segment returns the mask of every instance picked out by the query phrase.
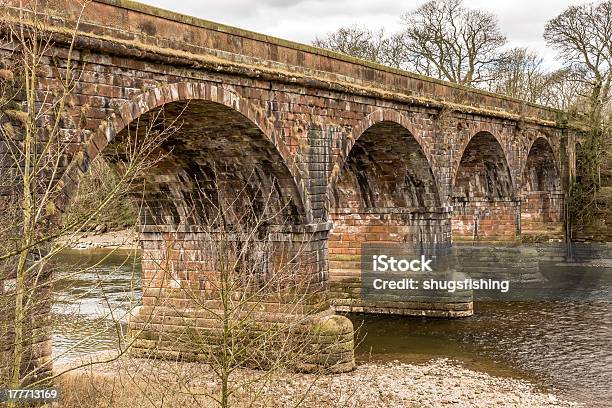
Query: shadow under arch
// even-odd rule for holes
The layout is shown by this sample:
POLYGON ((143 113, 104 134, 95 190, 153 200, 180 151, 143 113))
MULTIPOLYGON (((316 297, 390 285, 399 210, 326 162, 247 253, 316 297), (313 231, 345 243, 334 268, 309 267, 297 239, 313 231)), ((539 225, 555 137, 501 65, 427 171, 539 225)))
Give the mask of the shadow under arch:
MULTIPOLYGON (((420 165, 421 169, 415 169, 414 173, 419 172, 425 177, 409 177, 404 181, 408 184, 406 189, 398 191, 395 197, 401 203, 403 197, 404 206, 409 206, 409 201, 426 203, 432 206, 439 206, 441 201, 437 182, 432 170, 431 158, 427 155, 424 142, 414 129, 409 119, 397 111, 386 109, 381 109, 370 114, 354 127, 341 154, 334 161, 328 184, 326 209, 328 213, 334 208, 338 208, 338 182, 346 175, 347 165, 355 169, 360 166, 358 157, 363 158, 372 164, 373 154, 378 156, 387 154, 386 158, 380 157, 380 170, 393 172, 396 176, 405 169, 411 168, 410 163, 420 165), (416 196, 411 192, 418 193, 419 187, 425 186, 416 179, 427 180, 427 191, 421 191, 422 195, 416 196), (382 169, 394 160, 398 166, 394 169, 382 169), (377 138, 383 138, 382 143, 377 148, 371 141, 382 141, 377 138), (410 200, 405 193, 413 196, 410 200)), ((372 194, 368 193, 366 185, 361 185, 362 192, 361 196, 366 206, 374 204, 372 194)), ((392 182, 390 175, 385 182, 392 182)), ((352 174, 364 173, 360 171, 352 174)))
POLYGON ((253 131, 260 134, 261 143, 274 147, 268 151, 282 160, 275 162, 280 167, 284 167, 284 171, 291 176, 295 188, 298 193, 295 197, 297 206, 302 209, 306 224, 312 222, 312 216, 309 203, 305 198, 305 184, 299 172, 294 157, 287 146, 281 138, 276 137, 273 127, 265 118, 264 114, 258 110, 247 100, 226 87, 220 85, 200 82, 196 83, 189 83, 185 82, 169 84, 146 91, 125 103, 105 121, 100 124, 83 150, 77 153, 64 173, 61 180, 61 190, 56 201, 56 207, 61 214, 66 210, 76 191, 76 187, 83 174, 88 171, 89 165, 115 138, 131 124, 138 120, 143 116, 172 104, 187 103, 212 104, 225 107, 236 118, 241 117, 244 123, 248 123, 253 131))
MULTIPOLYGON (((271 225, 289 225, 302 226, 306 224, 306 216, 299 193, 283 159, 272 144, 267 140, 258 127, 230 108, 216 102, 192 100, 188 102, 176 102, 165 104, 161 112, 171 124, 176 118, 180 118, 179 128, 157 149, 163 158, 152 167, 144 178, 144 217, 141 221, 141 225, 181 225, 208 226, 215 217, 222 203, 232 204, 235 219, 239 219, 249 212, 268 218, 275 214, 274 218, 265 221, 271 225)), ((123 161, 121 148, 125 140, 136 135, 139 130, 150 126, 156 115, 157 111, 150 111, 121 131, 105 150, 114 150, 118 153, 112 158, 119 162, 123 161)), ((154 124, 164 127, 164 123, 154 124)))
MULTIPOLYGON (((460 159, 455 163, 453 171, 453 196, 457 193, 458 180, 466 173, 460 174, 465 168, 465 166, 473 165, 480 160, 480 170, 488 168, 490 176, 490 170, 493 170, 501 176, 504 183, 502 187, 507 195, 514 195, 514 180, 511 174, 506 152, 498 138, 491 132, 485 130, 481 130, 474 133, 463 147, 461 151, 460 159)), ((478 173, 479 177, 485 175, 484 173, 478 173)), ((493 189, 487 193, 492 193, 493 189)))
POLYGON ((346 208, 362 210, 372 210, 388 208, 398 209, 403 208, 422 209, 440 206, 440 199, 437 185, 431 167, 420 145, 409 131, 398 123, 389 121, 382 121, 374 124, 364 132, 354 144, 332 188, 332 209, 346 208))
POLYGON ((512 176, 504 150, 495 136, 489 132, 481 131, 474 134, 464 148, 461 158, 454 173, 452 196, 453 206, 452 236, 454 241, 501 241, 514 240, 517 232, 516 210, 517 206, 516 197, 512 176))
POLYGON ((564 211, 564 194, 562 190, 560 172, 558 162, 555 157, 553 149, 547 137, 540 136, 534 139, 530 147, 522 170, 521 207, 521 234, 525 237, 529 237, 529 241, 546 241, 552 238, 562 239, 564 235, 563 215, 564 211))
POLYGON ((561 191, 560 165, 555 156, 553 148, 549 140, 543 136, 538 136, 531 144, 522 168, 522 191, 561 191))

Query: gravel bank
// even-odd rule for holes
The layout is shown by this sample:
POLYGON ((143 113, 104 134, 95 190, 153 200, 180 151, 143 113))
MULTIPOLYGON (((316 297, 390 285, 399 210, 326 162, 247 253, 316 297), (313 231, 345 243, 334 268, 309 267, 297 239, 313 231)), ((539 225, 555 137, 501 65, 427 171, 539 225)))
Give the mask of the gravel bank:
MULTIPOLYGON (((327 377, 323 382, 317 384, 312 393, 319 398, 331 402, 344 395, 349 406, 362 407, 446 407, 450 406, 461 407, 574 407, 582 405, 572 402, 563 400, 557 396, 538 392, 532 384, 522 380, 494 377, 487 374, 466 369, 447 360, 435 360, 423 365, 396 363, 380 364, 367 364, 358 366, 356 370, 350 373, 327 377)), ((293 376, 288 382, 278 385, 280 392, 276 395, 290 395, 305 386, 305 380, 293 376)))
POLYGON ((135 231, 131 229, 103 232, 95 232, 85 233, 77 239, 71 239, 67 238, 64 242, 67 242, 68 247, 72 249, 78 249, 82 250, 103 248, 114 249, 133 249, 138 247, 138 237, 135 231))
MULTIPOLYGON (((278 407, 290 407, 302 400, 301 407, 315 408, 332 407, 359 407, 368 408, 391 407, 499 407, 503 408, 532 407, 536 408, 565 407, 578 407, 583 405, 563 399, 555 395, 538 392, 532 384, 522 380, 496 377, 464 368, 446 359, 441 359, 422 364, 387 363, 383 364, 371 363, 359 365, 353 372, 334 375, 317 375, 286 372, 274 372, 264 383, 250 382, 253 378, 264 375, 261 371, 239 370, 234 377, 237 384, 241 384, 236 397, 235 406, 278 407), (255 393, 259 395, 254 403, 251 399, 255 393)), ((209 368, 205 364, 166 362, 125 357, 116 362, 95 367, 93 373, 98 382, 95 388, 101 391, 100 378, 125 383, 121 378, 127 378, 138 386, 127 386, 129 403, 132 408, 139 407, 140 396, 132 390, 147 389, 146 399, 165 398, 171 406, 192 407, 203 407, 214 406, 211 401, 201 395, 218 392, 218 383, 209 368), (180 394, 184 396, 192 392, 198 396, 178 399, 180 394), (179 394, 172 388, 181 389, 179 394)), ((84 383, 84 375, 92 375, 92 370, 73 373, 80 385, 84 383)), ((114 386, 113 395, 117 403, 126 402, 119 391, 114 386)), ((89 407, 105 406, 96 404, 94 400, 88 400, 89 407)), ((103 402, 107 396, 101 395, 99 399, 103 402)))

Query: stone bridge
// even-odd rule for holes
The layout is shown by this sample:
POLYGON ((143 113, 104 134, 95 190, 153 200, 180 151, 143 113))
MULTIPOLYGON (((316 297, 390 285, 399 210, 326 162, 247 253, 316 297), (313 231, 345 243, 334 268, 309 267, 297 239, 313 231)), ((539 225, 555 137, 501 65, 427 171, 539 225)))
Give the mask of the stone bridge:
MULTIPOLYGON (((57 207, 65 212, 81 176, 92 160, 117 140, 124 140, 138 119, 147 121, 163 107, 165 118, 180 117, 182 126, 162 147, 167 155, 146 178, 146 211, 142 218, 142 262, 145 287, 143 316, 168 282, 155 280, 161 260, 170 252, 182 253, 173 263, 196 259, 198 232, 203 220, 189 212, 194 185, 214 181, 229 194, 238 189, 266 190, 287 212, 292 225, 279 225, 278 242, 308 242, 308 271, 322 296, 311 309, 326 317, 330 309, 414 315, 459 316, 471 313, 471 302, 446 302, 365 304, 359 296, 359 258, 362 243, 404 243, 515 242, 563 237, 564 187, 571 171, 576 131, 565 125, 566 117, 561 111, 371 63, 340 54, 170 12, 124 0, 94 0, 85 11, 74 50, 82 75, 69 106, 74 118, 64 124, 74 146, 63 176, 64 190, 57 207)), ((51 30, 55 32, 55 44, 48 57, 48 69, 40 75, 41 87, 47 91, 58 87, 57 73, 67 52, 67 29, 78 11, 75 2, 48 2, 47 11, 58 16, 51 30)), ((352 348, 352 325, 338 317, 338 330, 347 335, 347 350, 352 348)), ((178 279, 197 285, 198 277, 185 266, 178 279)), ((352 351, 337 354, 334 361, 351 365, 352 351)), ((158 340, 153 334, 136 344, 143 349, 158 340)), ((189 308, 187 299, 175 299, 176 304, 189 308)))

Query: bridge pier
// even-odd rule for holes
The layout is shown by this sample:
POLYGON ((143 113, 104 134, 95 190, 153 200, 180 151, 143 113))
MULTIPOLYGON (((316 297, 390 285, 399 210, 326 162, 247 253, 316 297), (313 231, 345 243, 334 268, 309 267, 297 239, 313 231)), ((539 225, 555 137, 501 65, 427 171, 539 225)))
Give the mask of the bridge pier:
POLYGON ((538 191, 524 193, 521 204, 521 237, 523 242, 538 242, 550 240, 564 240, 564 211, 565 195, 561 192, 538 191))
MULTIPOLYGON (((422 292, 414 296, 400 296, 396 298, 382 296, 371 296, 371 288, 366 288, 363 274, 370 256, 375 255, 397 255, 401 257, 413 256, 409 259, 418 259, 422 253, 450 251, 450 213, 443 208, 420 211, 412 209, 373 209, 361 213, 336 211, 331 214, 334 224, 329 243, 330 275, 329 289, 335 311, 348 312, 403 315, 409 316, 448 317, 461 317, 473 315, 473 307, 471 298, 442 296, 438 293, 429 294, 422 292)), ((442 274, 450 272, 436 267, 435 273, 442 274)))
POLYGON ((517 216, 520 212, 520 207, 519 202, 509 199, 468 199, 454 197, 452 224, 452 234, 454 242, 513 242, 517 240, 519 235, 517 220, 517 216))
POLYGON ((129 323, 132 355, 187 360, 216 361, 215 353, 224 349, 238 356, 231 364, 263 368, 280 366, 305 371, 323 371, 340 372, 354 368, 353 324, 345 317, 335 315, 331 310, 325 290, 326 270, 327 230, 315 231, 311 228, 276 229, 263 239, 252 240, 248 236, 222 232, 197 232, 166 227, 145 226, 142 233, 143 305, 129 323), (236 254, 244 247, 252 248, 241 254, 236 254))
POLYGON ((404 248, 410 252, 423 247, 448 247, 451 241, 451 214, 448 208, 442 206, 438 186, 425 152, 418 139, 405 127, 393 120, 393 114, 386 118, 374 123, 360 134, 349 152, 330 193, 332 200, 329 217, 334 226, 330 235, 329 251, 330 267, 330 293, 336 310, 346 312, 357 312, 444 317, 458 317, 472 314, 472 300, 457 299, 435 296, 421 296, 413 300, 408 298, 386 299, 366 296, 362 274, 364 270, 363 258, 367 247, 380 246, 380 251, 384 251, 386 245, 390 248, 404 248))

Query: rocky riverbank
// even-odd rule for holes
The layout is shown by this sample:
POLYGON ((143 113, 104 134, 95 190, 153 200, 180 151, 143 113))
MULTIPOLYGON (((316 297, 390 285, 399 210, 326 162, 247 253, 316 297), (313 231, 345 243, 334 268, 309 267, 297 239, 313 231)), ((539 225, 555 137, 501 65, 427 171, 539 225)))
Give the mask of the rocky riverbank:
POLYGON ((97 229, 90 232, 80 234, 76 237, 66 237, 62 242, 72 249, 86 250, 89 249, 133 249, 138 247, 138 235, 133 229, 129 229, 114 231, 107 231, 104 229, 97 229))
MULTIPOLYGON (((446 359, 440 359, 421 364, 388 363, 384 364, 370 363, 358 365, 353 372, 334 375, 321 375, 275 372, 263 381, 251 381, 266 373, 249 370, 240 370, 234 377, 238 387, 234 396, 236 406, 275 407, 291 407, 301 401, 300 407, 362 407, 366 408, 391 407, 541 407, 576 407, 582 404, 564 400, 558 396, 540 392, 531 384, 522 380, 497 377, 467 369, 446 359)), ((147 405, 146 401, 158 401, 163 398, 167 402, 164 406, 199 407, 216 406, 206 394, 215 395, 219 389, 219 384, 211 370, 205 364, 162 362, 151 360, 124 358, 115 362, 71 373, 61 378, 60 383, 66 390, 62 407, 76 407, 129 406, 133 408, 147 405)))

